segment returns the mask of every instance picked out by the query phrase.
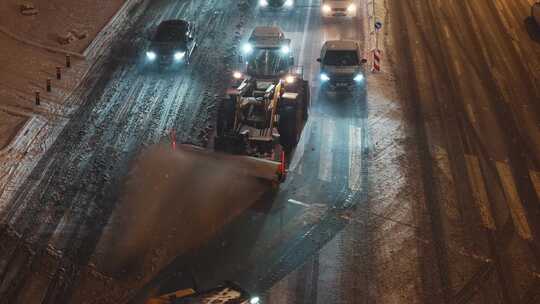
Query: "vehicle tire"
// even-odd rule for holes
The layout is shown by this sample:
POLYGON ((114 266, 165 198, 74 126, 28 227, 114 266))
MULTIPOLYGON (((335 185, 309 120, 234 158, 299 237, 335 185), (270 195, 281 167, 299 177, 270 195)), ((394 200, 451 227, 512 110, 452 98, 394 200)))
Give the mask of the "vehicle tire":
POLYGON ((280 113, 278 129, 280 136, 280 143, 286 151, 290 151, 298 144, 299 138, 299 128, 298 117, 297 115, 298 111, 296 107, 292 106, 286 106, 281 109, 280 113))
POLYGON ((303 118, 303 122, 307 122, 309 114, 309 110, 311 103, 309 82, 304 80, 303 83, 303 91, 302 98, 303 96, 302 104, 303 118))
POLYGON ((219 103, 218 108, 217 132, 217 136, 222 136, 234 128, 235 110, 235 100, 234 96, 227 96, 229 97, 218 100, 219 103))

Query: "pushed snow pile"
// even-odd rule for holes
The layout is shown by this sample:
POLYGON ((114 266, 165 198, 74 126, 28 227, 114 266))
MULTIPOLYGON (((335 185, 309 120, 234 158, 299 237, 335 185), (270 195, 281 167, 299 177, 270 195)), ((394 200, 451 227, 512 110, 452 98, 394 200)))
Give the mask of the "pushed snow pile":
POLYGON ((135 276, 142 279, 160 270, 177 256, 197 248, 208 241, 226 224, 252 205, 270 190, 269 183, 238 170, 236 162, 219 158, 209 157, 205 154, 181 149, 172 153, 171 149, 153 148, 142 156, 128 178, 125 194, 116 209, 103 233, 97 252, 95 263, 98 269, 112 276, 128 279, 135 276))
POLYGON ((31 16, 31 15, 35 15, 39 13, 39 9, 38 11, 33 4, 34 3, 27 2, 29 3, 24 3, 20 5, 20 11, 22 15, 31 16))

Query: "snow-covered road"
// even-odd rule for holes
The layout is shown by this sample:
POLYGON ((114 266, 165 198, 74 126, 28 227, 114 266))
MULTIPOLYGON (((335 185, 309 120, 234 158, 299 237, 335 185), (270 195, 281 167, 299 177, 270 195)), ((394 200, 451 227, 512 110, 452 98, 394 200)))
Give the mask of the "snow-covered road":
POLYGON ((48 153, 42 159, 2 214, 6 229, 2 229, 3 234, 2 269, 1 299, 13 304, 24 299, 29 302, 58 303, 77 301, 77 289, 81 279, 80 267, 88 264, 118 199, 118 193, 133 160, 144 147, 157 143, 172 130, 177 130, 177 139, 202 145, 207 126, 213 123, 215 95, 223 92, 229 75, 226 66, 227 57, 230 53, 237 25, 243 18, 243 12, 235 1, 154 1, 137 23, 122 40, 113 45, 112 55, 101 64, 102 69, 93 71, 88 79, 96 79, 85 93, 86 104, 73 117, 48 153), (139 67, 138 56, 144 48, 148 34, 162 19, 183 18, 192 20, 199 25, 197 51, 190 66, 180 72, 162 73, 145 73, 139 67), (23 271, 28 264, 37 269, 44 267, 49 275, 46 279, 32 272, 23 271), (50 258, 46 248, 60 252, 61 259, 51 258, 55 264, 41 265, 44 260, 50 258), (34 293, 21 290, 37 285, 42 286, 34 293), (28 253, 29 248, 19 245, 29 242, 34 253, 28 253), (66 273, 68 268, 76 271, 66 273))

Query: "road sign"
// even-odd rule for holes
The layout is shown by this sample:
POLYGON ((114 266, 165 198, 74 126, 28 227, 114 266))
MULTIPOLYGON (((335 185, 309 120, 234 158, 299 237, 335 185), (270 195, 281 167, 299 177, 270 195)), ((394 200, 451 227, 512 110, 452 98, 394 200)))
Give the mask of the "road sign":
POLYGON ((374 25, 376 30, 380 30, 382 27, 382 22, 378 21, 376 21, 374 25))

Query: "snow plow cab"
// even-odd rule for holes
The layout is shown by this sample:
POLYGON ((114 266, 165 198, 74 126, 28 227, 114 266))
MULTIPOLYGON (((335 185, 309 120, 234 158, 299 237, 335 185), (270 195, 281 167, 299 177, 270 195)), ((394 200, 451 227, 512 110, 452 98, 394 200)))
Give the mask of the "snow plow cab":
POLYGON ((290 53, 290 40, 285 39, 283 32, 278 27, 256 27, 253 32, 247 44, 243 48, 244 54, 241 61, 243 71, 235 71, 233 83, 226 96, 220 102, 215 149, 227 153, 246 156, 257 159, 266 166, 275 168, 276 176, 279 181, 283 181, 286 174, 286 166, 298 142, 305 123, 307 119, 309 103, 309 83, 303 79, 303 68, 293 66, 294 61, 290 53))

